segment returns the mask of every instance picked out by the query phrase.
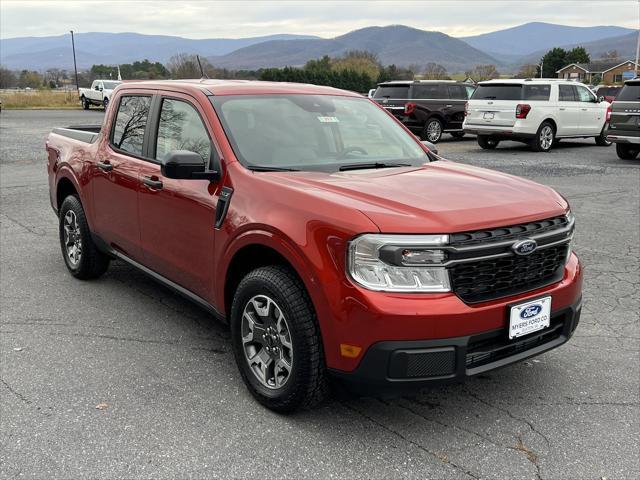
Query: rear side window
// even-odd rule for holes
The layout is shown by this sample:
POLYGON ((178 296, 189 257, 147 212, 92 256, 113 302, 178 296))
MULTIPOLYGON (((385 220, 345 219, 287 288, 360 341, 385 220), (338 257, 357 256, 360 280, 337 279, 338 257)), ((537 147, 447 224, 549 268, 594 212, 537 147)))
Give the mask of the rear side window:
POLYGON ((409 85, 383 85, 379 86, 374 94, 374 98, 380 98, 403 99, 408 99, 409 85))
POLYGON ((143 151, 144 134, 147 122, 151 100, 151 96, 122 96, 119 105, 115 120, 111 141, 113 146, 123 151, 136 155, 141 156, 143 151))
POLYGON ((412 95, 412 99, 443 99, 448 98, 448 95, 444 85, 440 84, 418 84, 413 86, 412 95))
POLYGON ((523 100, 539 100, 548 101, 550 97, 550 88, 551 88, 549 84, 531 84, 529 85, 525 85, 523 91, 523 100))
POLYGON ((518 84, 480 84, 475 91, 471 99, 504 100, 520 100, 522 97, 522 85, 518 84))
POLYGON ((624 85, 624 86, 616 98, 617 101, 640 101, 640 83, 629 83, 624 85))
POLYGON ((577 96, 575 92, 575 87, 571 85, 559 85, 559 101, 578 101, 577 96))
POLYGON ((155 158, 162 161, 168 153, 177 150, 186 150, 198 153, 208 165, 211 154, 211 141, 201 117, 193 106, 183 101, 168 99, 163 99, 159 122, 155 158))

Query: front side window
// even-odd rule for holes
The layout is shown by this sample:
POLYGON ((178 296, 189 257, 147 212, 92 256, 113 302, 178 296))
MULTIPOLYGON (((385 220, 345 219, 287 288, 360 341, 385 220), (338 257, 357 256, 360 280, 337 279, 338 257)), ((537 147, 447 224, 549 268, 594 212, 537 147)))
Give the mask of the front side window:
POLYGON ((219 117, 236 155, 242 164, 248 167, 262 167, 307 170, 334 171, 360 164, 377 164, 418 166, 428 162, 429 158, 414 137, 408 133, 382 109, 366 99, 350 97, 319 95, 239 95, 235 96, 215 96, 209 97, 219 117))
POLYGON ((136 155, 142 156, 143 148, 144 134, 147 122, 151 100, 151 96, 122 96, 119 105, 115 120, 111 142, 113 146, 120 150, 136 155))
POLYGON ((210 157, 212 144, 202 119, 194 107, 188 103, 181 100, 163 99, 159 122, 155 158, 162 161, 170 152, 177 150, 186 150, 198 153, 208 165, 210 157))
POLYGON ((591 92, 586 88, 582 86, 578 85, 577 87, 576 85, 578 95, 578 99, 580 102, 595 103, 595 98, 591 92))

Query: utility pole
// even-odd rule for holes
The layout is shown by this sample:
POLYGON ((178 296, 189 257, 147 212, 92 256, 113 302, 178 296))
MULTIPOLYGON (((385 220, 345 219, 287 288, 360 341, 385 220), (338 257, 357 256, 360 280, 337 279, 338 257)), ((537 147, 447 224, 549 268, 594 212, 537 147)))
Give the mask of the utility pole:
POLYGON ((638 27, 639 25, 638 31, 638 35, 636 51, 635 66, 635 72, 634 77, 638 78, 638 64, 640 52, 640 0, 638 2, 639 12, 638 27))
POLYGON ((74 64, 75 78, 77 91, 79 92, 78 76, 76 60, 75 48, 74 39, 74 34, 73 30, 70 31, 71 35, 72 45, 74 64))
POLYGON ((543 78, 543 72, 544 58, 541 59, 540 68, 540 78, 543 78))

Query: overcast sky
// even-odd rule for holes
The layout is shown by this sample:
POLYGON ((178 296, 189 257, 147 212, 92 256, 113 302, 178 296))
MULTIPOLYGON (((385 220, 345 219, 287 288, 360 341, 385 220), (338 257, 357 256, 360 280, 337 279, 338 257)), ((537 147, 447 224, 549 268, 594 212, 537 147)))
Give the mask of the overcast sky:
POLYGON ((177 1, 72 0, 55 1, 0 0, 0 38, 59 35, 70 31, 134 32, 146 34, 162 34, 196 38, 234 38, 282 33, 309 34, 325 37, 333 37, 355 29, 373 25, 403 24, 426 30, 440 31, 453 36, 465 36, 488 32, 533 21, 539 21, 577 26, 612 25, 638 28, 638 2, 634 0, 611 0, 541 1, 527 0, 493 1, 344 1, 177 1))

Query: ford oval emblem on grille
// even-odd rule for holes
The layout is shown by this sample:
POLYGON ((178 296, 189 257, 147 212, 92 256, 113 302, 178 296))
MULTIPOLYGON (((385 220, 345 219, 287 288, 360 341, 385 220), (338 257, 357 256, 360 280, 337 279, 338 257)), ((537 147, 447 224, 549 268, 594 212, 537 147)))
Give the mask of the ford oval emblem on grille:
POLYGON ((536 304, 528 306, 521 311, 520 314, 521 319, 526 320, 526 319, 531 318, 539 314, 542 310, 542 305, 539 304, 536 304))
POLYGON ((537 248, 537 242, 532 239, 527 239, 514 243, 511 247, 515 254, 523 256, 528 255, 534 252, 537 248))

